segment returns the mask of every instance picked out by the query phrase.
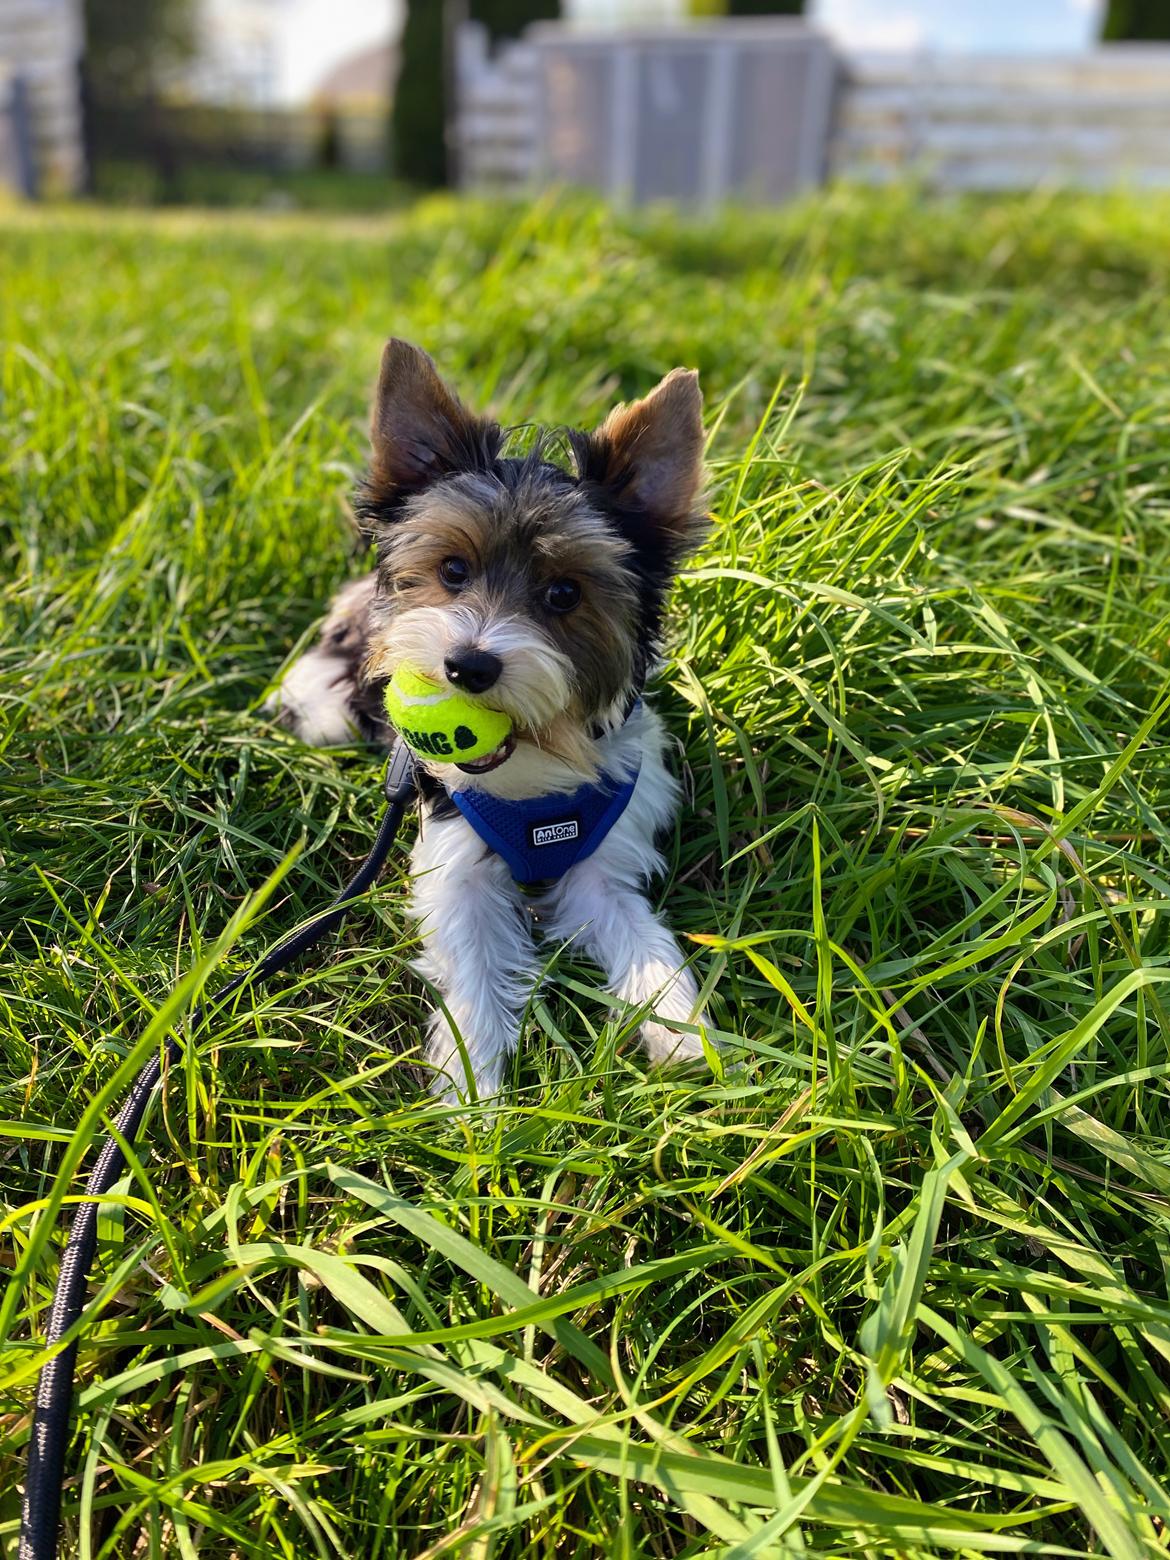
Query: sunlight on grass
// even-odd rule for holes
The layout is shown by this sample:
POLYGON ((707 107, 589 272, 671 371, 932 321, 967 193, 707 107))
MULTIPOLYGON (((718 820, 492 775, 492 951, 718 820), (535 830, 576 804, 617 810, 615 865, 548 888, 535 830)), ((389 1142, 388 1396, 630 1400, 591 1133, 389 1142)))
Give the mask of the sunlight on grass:
POLYGON ((1168 951, 1170 538, 1168 316, 1170 204, 1163 199, 917 203, 909 192, 847 193, 703 227, 560 199, 510 211, 441 201, 380 220, 15 214, 0 238, 0 892, 1 1218, 10 1280, 0 1312, 0 1540, 14 1542, 31 1396, 59 1249, 66 1143, 186 973, 208 959, 252 890, 300 855, 208 979, 208 990, 321 905, 369 846, 379 804, 377 754, 303 750, 256 713, 267 684, 357 562, 349 506, 380 343, 391 331, 424 343, 467 396, 513 421, 590 421, 679 362, 701 368, 708 399, 715 535, 677 591, 657 701, 675 735, 688 799, 660 894, 710 993, 722 1075, 645 1072, 632 1013, 611 1014, 594 970, 558 957, 532 1010, 506 1105, 461 1121, 420 1094, 413 1064, 424 1003, 401 910, 401 860, 336 943, 271 990, 240 997, 197 1029, 110 1204, 81 1350, 69 1551, 89 1556, 692 1556, 1162 1553, 1170 1520, 1168 951))

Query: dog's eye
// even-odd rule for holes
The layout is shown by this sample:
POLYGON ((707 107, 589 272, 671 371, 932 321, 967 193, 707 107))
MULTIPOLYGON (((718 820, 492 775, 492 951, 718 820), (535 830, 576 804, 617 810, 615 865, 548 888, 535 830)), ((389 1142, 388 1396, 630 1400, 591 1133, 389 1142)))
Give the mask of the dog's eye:
POLYGON ((568 579, 560 579, 552 582, 547 588, 545 594, 545 603, 550 610, 556 613, 566 613, 571 611, 579 604, 581 597, 581 588, 576 581, 568 579))
POLYGON ((467 585, 471 577, 470 567, 464 559, 452 556, 445 559, 440 563, 438 571, 440 580, 448 589, 457 590, 467 585))

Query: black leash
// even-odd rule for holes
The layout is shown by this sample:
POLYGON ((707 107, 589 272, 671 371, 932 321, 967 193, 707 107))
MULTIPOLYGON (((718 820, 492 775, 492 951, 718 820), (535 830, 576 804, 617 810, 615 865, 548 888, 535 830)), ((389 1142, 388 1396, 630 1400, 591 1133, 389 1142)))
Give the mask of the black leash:
MULTIPOLYGON (((142 1069, 113 1122, 117 1132, 107 1138, 86 1185, 86 1199, 77 1209, 60 1265, 57 1285, 46 1332, 46 1347, 52 1347, 73 1328, 82 1313, 84 1293, 96 1250, 98 1201, 120 1178, 127 1162, 119 1139, 132 1146, 151 1095, 160 1078, 164 1061, 172 1064, 182 1055, 178 1041, 170 1037, 142 1069)), ((39 1376, 29 1451, 18 1560, 55 1560, 78 1337, 46 1363, 39 1376)), ((208 1009, 247 984, 262 981, 286 968, 301 954, 342 923, 351 901, 373 885, 386 859, 414 791, 413 761, 407 747, 398 741, 388 763, 384 783, 387 806, 373 846, 359 869, 323 914, 266 953, 255 968, 233 977, 210 1001, 192 1010, 191 1021, 197 1023, 208 1009)))

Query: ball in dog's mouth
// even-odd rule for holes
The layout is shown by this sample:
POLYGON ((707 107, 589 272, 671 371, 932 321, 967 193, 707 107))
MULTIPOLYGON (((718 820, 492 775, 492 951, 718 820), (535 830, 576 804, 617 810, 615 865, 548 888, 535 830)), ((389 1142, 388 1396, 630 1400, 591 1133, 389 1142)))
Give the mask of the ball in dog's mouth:
POLYGON ((475 760, 457 763, 455 767, 467 773, 479 775, 492 771, 504 763, 511 755, 514 750, 516 742, 514 734, 510 732, 495 750, 475 760))

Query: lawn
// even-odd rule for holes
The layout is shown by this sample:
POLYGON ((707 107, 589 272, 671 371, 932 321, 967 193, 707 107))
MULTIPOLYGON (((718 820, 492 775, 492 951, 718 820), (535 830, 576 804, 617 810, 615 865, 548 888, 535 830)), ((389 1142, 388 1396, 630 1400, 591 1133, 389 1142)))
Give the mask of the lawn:
POLYGON ((1165 733, 1170 702, 1170 203, 1164 197, 932 203, 892 191, 830 194, 770 216, 616 218, 572 200, 510 210, 441 202, 377 219, 10 212, 0 239, 0 710, 0 1163, 8 1285, 0 1315, 0 1542, 13 1551, 30 1400, 64 1224, 84 1146, 169 1023, 187 1040, 118 1196, 109 1202, 83 1343, 65 1552, 86 1557, 690 1556, 1161 1553, 1170 1542, 1170 771, 1165 733), (427 995, 409 970, 400 858, 343 934, 286 977, 190 1030, 190 1005, 321 905, 370 844, 378 812, 378 754, 304 750, 258 712, 267 684, 359 562, 349 506, 380 343, 391 331, 424 343, 468 396, 514 421, 591 421, 680 361, 702 369, 711 429, 713 539, 677 588, 659 691, 689 798, 660 897, 695 958, 723 1044, 717 1076, 647 1073, 631 1013, 611 1014, 592 968, 553 956, 503 1108, 457 1118, 419 1094, 411 1066, 427 995))

